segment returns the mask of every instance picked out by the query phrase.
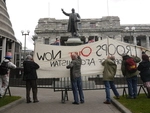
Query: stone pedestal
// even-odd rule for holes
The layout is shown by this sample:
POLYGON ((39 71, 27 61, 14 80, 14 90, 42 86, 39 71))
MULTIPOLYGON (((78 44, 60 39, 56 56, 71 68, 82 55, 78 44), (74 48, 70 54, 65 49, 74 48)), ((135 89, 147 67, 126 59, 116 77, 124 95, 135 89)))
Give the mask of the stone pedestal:
POLYGON ((81 41, 80 37, 72 37, 68 38, 68 40, 64 43, 68 46, 75 46, 83 44, 83 41, 81 41))

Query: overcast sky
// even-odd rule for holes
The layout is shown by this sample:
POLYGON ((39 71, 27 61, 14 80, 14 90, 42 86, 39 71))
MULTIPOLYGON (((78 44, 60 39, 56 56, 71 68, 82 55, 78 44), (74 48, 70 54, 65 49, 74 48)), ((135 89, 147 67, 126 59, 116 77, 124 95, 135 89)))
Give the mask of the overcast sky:
POLYGON ((24 46, 24 42, 25 36, 22 36, 21 31, 22 30, 26 31, 29 30, 31 35, 27 36, 27 40, 26 45, 28 49, 34 49, 34 47, 32 39, 31 39, 34 34, 35 27, 36 27, 40 18, 48 18, 64 19, 68 19, 68 17, 64 15, 61 11, 62 7, 66 12, 70 13, 72 8, 75 8, 75 11, 78 12, 83 19, 90 18, 101 18, 104 16, 118 16, 120 19, 120 23, 123 24, 150 24, 150 13, 149 15, 150 7, 150 0, 6 0, 7 9, 9 14, 13 29, 15 33, 15 36, 18 40, 22 42, 23 48, 24 46))

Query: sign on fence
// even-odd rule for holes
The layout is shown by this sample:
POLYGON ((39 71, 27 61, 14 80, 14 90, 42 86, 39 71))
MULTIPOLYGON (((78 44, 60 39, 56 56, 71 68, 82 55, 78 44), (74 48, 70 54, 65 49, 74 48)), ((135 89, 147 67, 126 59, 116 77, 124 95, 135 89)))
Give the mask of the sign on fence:
MULTIPOLYGON (((111 39, 105 39, 99 41, 82 45, 76 46, 60 46, 50 45, 40 44, 36 43, 35 47, 34 58, 35 62, 36 62, 40 65, 40 69, 37 70, 38 76, 40 78, 52 78, 65 77, 69 76, 70 70, 68 69, 66 69, 66 67, 71 61, 71 60, 70 56, 72 52, 78 52, 82 59, 82 64, 81 68, 82 76, 95 75, 97 75, 102 74, 103 70, 103 66, 100 64, 107 58, 108 54, 110 55, 114 55, 116 59, 117 69, 117 73, 118 75, 122 75, 120 68, 122 59, 121 55, 124 53, 126 53, 129 55, 133 55, 141 57, 141 51, 140 47, 119 41, 111 39)), ((145 52, 150 56, 150 52, 148 51, 145 52)))

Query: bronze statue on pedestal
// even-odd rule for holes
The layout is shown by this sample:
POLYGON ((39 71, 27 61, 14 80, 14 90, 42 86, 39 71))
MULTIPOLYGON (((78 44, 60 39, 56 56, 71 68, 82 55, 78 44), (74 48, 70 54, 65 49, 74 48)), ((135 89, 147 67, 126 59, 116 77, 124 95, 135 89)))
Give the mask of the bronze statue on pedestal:
POLYGON ((80 22, 80 15, 77 13, 75 13, 75 9, 73 7, 72 9, 72 13, 67 13, 62 9, 61 9, 63 13, 67 16, 69 16, 68 27, 68 32, 71 32, 72 37, 78 37, 79 36, 78 31, 78 22, 80 22))

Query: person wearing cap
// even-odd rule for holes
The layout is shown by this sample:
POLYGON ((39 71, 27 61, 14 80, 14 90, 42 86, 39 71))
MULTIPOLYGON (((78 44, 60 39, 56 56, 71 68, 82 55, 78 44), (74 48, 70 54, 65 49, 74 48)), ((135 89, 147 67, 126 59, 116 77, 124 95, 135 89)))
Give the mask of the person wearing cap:
POLYGON ((102 103, 107 104, 111 104, 110 92, 110 88, 111 88, 113 92, 116 97, 116 99, 119 99, 119 94, 115 86, 114 82, 114 78, 116 74, 117 68, 117 66, 115 62, 115 57, 113 56, 108 56, 106 60, 102 62, 103 67, 104 65, 103 76, 103 82, 105 86, 106 97, 106 101, 102 103))
POLYGON ((70 76, 72 88, 74 98, 74 102, 71 104, 75 104, 78 105, 79 103, 78 93, 79 91, 80 103, 84 103, 84 96, 82 88, 81 72, 81 65, 82 61, 80 57, 80 56, 77 55, 77 53, 72 53, 71 57, 72 59, 71 63, 67 66, 65 67, 68 69, 70 69, 70 76))
POLYGON ((148 94, 148 96, 146 97, 150 98, 150 65, 149 56, 145 54, 146 53, 142 51, 142 61, 139 63, 138 68, 139 72, 140 71, 139 75, 140 73, 141 79, 142 81, 144 86, 146 87, 148 94))
POLYGON ((142 60, 137 56, 133 56, 135 55, 130 56, 126 54, 122 54, 122 60, 123 58, 121 65, 121 70, 124 77, 126 77, 126 79, 128 87, 128 95, 127 99, 136 99, 137 95, 137 76, 139 73, 137 69, 136 71, 132 73, 128 71, 126 65, 127 65, 126 62, 127 59, 132 57, 135 63, 138 63, 142 60))
POLYGON ((33 57, 31 55, 27 55, 25 61, 24 60, 23 65, 24 71, 23 80, 26 81, 26 101, 27 103, 31 103, 32 102, 30 96, 30 91, 32 88, 33 97, 33 101, 34 103, 39 102, 38 98, 37 97, 37 90, 38 92, 37 85, 37 77, 38 79, 36 70, 40 67, 39 66, 38 64, 34 62, 33 57))
POLYGON ((3 75, 0 75, 0 97, 4 97, 3 96, 5 92, 5 91, 9 85, 9 78, 10 74, 9 76, 10 72, 10 69, 15 69, 16 67, 16 65, 11 62, 12 56, 11 57, 11 52, 7 52, 5 58, 4 56, 5 59, 1 62, 6 62, 8 65, 8 70, 7 74, 3 75))
POLYGON ((69 16, 68 27, 68 32, 71 32, 73 38, 73 36, 78 36, 78 27, 77 22, 81 21, 80 20, 80 15, 77 13, 75 13, 75 9, 73 7, 71 11, 73 12, 71 13, 67 13, 62 9, 61 9, 64 15, 65 14, 67 16, 69 16))

